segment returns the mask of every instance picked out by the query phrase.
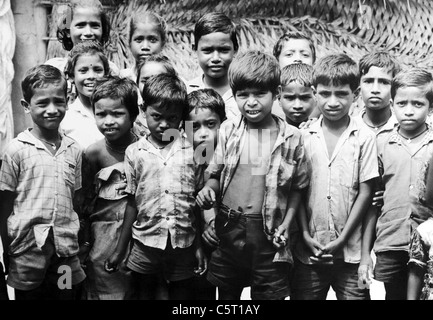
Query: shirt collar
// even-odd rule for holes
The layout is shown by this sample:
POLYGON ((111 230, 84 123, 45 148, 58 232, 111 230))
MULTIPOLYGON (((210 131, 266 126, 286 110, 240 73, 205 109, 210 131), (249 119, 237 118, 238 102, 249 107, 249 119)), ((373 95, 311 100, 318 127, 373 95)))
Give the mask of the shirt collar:
MULTIPOLYGON (((398 132, 398 130, 400 127, 400 125, 397 125, 393 130, 390 135, 389 142, 390 144, 395 143, 402 144, 402 138, 398 132)), ((423 144, 430 143, 432 140, 433 142, 433 131, 431 126, 427 123, 426 124, 426 125, 428 129, 427 135, 425 136, 423 140, 423 144)))
MULTIPOLYGON (((36 148, 41 149, 46 149, 45 145, 30 132, 32 128, 29 128, 24 131, 20 133, 17 137, 18 140, 24 143, 27 143, 35 146, 36 148)), ((61 136, 62 140, 61 145, 59 149, 60 151, 64 146, 64 148, 68 148, 70 146, 75 143, 72 139, 59 132, 60 137, 61 136)))
MULTIPOLYGON (((321 131, 321 126, 323 119, 323 115, 320 115, 320 116, 317 121, 312 124, 307 130, 311 133, 318 133, 320 129, 321 131)), ((349 117, 349 124, 345 131, 346 132, 347 130, 350 135, 351 133, 359 130, 360 129, 360 125, 350 116, 349 117)))

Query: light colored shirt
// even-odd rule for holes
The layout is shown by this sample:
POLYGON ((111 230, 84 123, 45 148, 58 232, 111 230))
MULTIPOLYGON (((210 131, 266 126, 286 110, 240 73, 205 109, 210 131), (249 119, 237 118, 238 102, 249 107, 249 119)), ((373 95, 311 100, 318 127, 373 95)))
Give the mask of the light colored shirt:
POLYGON ((376 136, 382 133, 392 131, 398 124, 397 118, 396 118, 392 108, 391 109, 391 116, 385 124, 381 127, 376 129, 371 127, 367 125, 363 119, 364 116, 366 112, 365 108, 364 108, 359 112, 360 113, 352 118, 357 122, 359 126, 370 130, 376 134, 376 136))
MULTIPOLYGON (((236 117, 241 114, 240 113, 238 106, 235 100, 231 88, 224 93, 222 97, 223 101, 224 99, 226 116, 227 119, 231 119, 236 117)), ((196 90, 207 88, 209 88, 204 82, 204 75, 195 78, 187 82, 187 92, 189 93, 196 90)))
POLYGON ((419 224, 433 216, 433 212, 427 206, 425 201, 426 185, 426 178, 429 160, 433 155, 433 131, 429 125, 429 130, 419 147, 414 153, 404 144, 397 127, 391 132, 379 135, 377 139, 379 163, 382 180, 385 187, 383 198, 383 205, 376 226, 376 240, 373 248, 375 252, 399 250, 408 251, 411 233, 416 229, 419 224))
POLYGON ((195 219, 194 213, 196 186, 194 155, 193 146, 188 141, 184 134, 180 138, 176 139, 166 157, 162 156, 159 150, 152 145, 145 136, 128 147, 125 154, 127 187, 125 192, 134 195, 138 211, 137 218, 133 225, 132 237, 149 247, 165 249, 169 235, 173 248, 186 248, 192 245, 195 238, 196 230, 194 225, 195 219))
POLYGON ((65 116, 60 125, 60 130, 65 134, 77 141, 80 146, 85 150, 88 146, 104 138, 104 136, 97 127, 95 118, 93 113, 85 107, 81 102, 78 97, 73 103, 69 105, 67 110, 65 116))
POLYGON ((44 245, 50 230, 53 230, 55 248, 58 256, 66 257, 74 255, 78 252, 78 231, 80 226, 78 215, 74 212, 72 199, 75 191, 81 188, 81 171, 82 153, 76 142, 64 135, 60 147, 54 156, 43 143, 26 130, 13 139, 7 147, 0 173, 0 190, 13 192, 16 196, 12 212, 8 219, 8 234, 11 240, 8 254, 19 254, 35 244, 40 248, 44 245))
MULTIPOLYGON (((375 135, 369 130, 363 129, 351 118, 348 126, 338 140, 332 155, 328 155, 328 152, 322 127, 323 115, 307 129, 302 129, 307 157, 311 170, 311 178, 306 201, 306 211, 310 235, 319 242, 324 245, 336 239, 341 233, 345 226, 359 192, 359 184, 378 177, 378 165, 375 135)), ((342 259, 348 263, 359 263, 361 254, 361 223, 355 229, 341 251, 336 254, 333 258, 342 259)), ((305 264, 311 264, 309 257, 312 253, 300 242, 296 248, 296 257, 305 264)))
MULTIPOLYGON (((271 242, 276 228, 280 226, 287 212, 287 201, 291 190, 300 190, 306 188, 309 182, 308 171, 301 132, 296 128, 285 123, 284 119, 274 116, 278 129, 278 135, 271 154, 265 180, 265 191, 262 210, 264 225, 264 231, 271 242)), ((242 150, 244 146, 247 129, 246 121, 242 115, 237 118, 223 122, 220 128, 218 142, 213 158, 205 172, 210 176, 220 180, 220 191, 218 203, 222 201, 232 178, 240 161, 242 150)), ((288 245, 277 251, 273 261, 294 262, 288 245)))

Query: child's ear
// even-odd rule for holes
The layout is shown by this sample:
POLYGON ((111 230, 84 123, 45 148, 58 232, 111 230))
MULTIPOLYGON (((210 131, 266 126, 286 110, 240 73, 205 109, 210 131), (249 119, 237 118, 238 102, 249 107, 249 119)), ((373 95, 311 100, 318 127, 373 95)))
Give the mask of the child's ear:
POLYGON ((278 99, 281 97, 282 90, 282 86, 280 84, 278 87, 277 95, 278 99))
POLYGON ((354 102, 358 99, 360 91, 360 87, 359 87, 353 92, 354 96, 353 102, 354 102))
POLYGON ((21 98, 20 102, 23 107, 25 111, 25 113, 30 113, 30 109, 29 104, 26 100, 22 99, 21 98))

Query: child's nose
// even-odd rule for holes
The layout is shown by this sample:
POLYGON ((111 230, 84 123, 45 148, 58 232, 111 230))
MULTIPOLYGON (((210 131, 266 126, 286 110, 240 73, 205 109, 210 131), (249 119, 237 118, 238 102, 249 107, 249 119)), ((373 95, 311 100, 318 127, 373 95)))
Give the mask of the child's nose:
POLYGON ((220 57, 220 55, 218 51, 214 51, 212 55, 212 61, 217 61, 217 62, 221 60, 220 57))
POLYGON ((372 88, 372 92, 379 92, 379 85, 378 81, 374 81, 373 84, 372 88))
POLYGON ((86 25, 83 29, 83 36, 87 38, 92 38, 93 36, 92 30, 90 26, 88 25, 86 25))
POLYGON ((296 111, 297 110, 302 109, 302 105, 299 99, 295 99, 293 107, 296 111))

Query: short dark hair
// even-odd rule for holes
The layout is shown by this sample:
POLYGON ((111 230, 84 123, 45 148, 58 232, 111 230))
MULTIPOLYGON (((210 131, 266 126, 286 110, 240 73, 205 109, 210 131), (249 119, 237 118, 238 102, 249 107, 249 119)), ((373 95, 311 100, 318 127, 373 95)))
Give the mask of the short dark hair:
POLYGON ((309 45, 310 49, 312 53, 312 59, 314 64, 316 60, 316 50, 313 42, 310 37, 306 36, 304 33, 297 31, 290 31, 292 32, 287 32, 285 33, 278 39, 273 48, 273 54, 275 58, 279 59, 283 46, 283 44, 291 39, 303 39, 307 41, 309 45))
POLYGON ((303 86, 307 87, 311 87, 313 84, 313 67, 304 63, 296 63, 294 64, 290 64, 281 69, 280 84, 283 86, 290 84, 292 82, 296 82, 303 86))
POLYGON ((401 70, 401 66, 394 56, 389 53, 385 51, 377 51, 368 53, 361 58, 359 62, 359 68, 360 76, 362 76, 369 72, 369 69, 374 66, 375 67, 382 68, 390 72, 392 77, 393 77, 401 70))
POLYGON ((134 122, 137 117, 139 113, 138 100, 138 93, 137 86, 131 79, 127 78, 122 78, 118 76, 107 76, 107 77, 97 80, 94 91, 91 97, 91 104, 94 112, 95 110, 95 103, 100 100, 106 98, 114 100, 120 99, 122 103, 126 108, 130 115, 131 121, 134 122))
POLYGON ((224 101, 218 92, 213 89, 209 88, 203 88, 190 92, 187 96, 189 108, 188 113, 190 113, 194 110, 199 109, 208 109, 215 113, 219 116, 221 123, 226 119, 225 105, 224 101))
POLYGON ((391 98, 394 99, 396 95, 398 89, 402 88, 411 87, 417 87, 421 89, 424 93, 426 98, 429 102, 429 107, 432 108, 433 106, 433 77, 431 73, 425 69, 418 67, 412 67, 407 69, 401 70, 393 79, 391 86, 391 98))
POLYGON ((198 44, 201 37, 208 34, 217 32, 221 32, 229 35, 234 47, 234 51, 237 51, 239 47, 237 38, 236 27, 232 20, 227 16, 223 13, 219 12, 210 12, 202 16, 196 23, 194 29, 194 42, 193 49, 197 51, 198 44))
POLYGON ((318 60, 313 69, 313 85, 317 88, 318 84, 327 85, 344 85, 348 84, 353 92, 358 89, 360 81, 359 71, 358 66, 354 60, 345 54, 330 54, 318 60))
POLYGON ((21 83, 21 86, 24 100, 30 103, 32 97, 34 93, 34 89, 43 87, 49 84, 57 84, 63 88, 64 92, 66 98, 67 96, 67 83, 66 79, 62 73, 59 69, 50 65, 41 64, 31 68, 27 71, 24 78, 21 83))
POLYGON ((74 46, 74 48, 70 51, 64 72, 67 77, 72 79, 74 76, 74 71, 78 58, 84 55, 98 55, 102 62, 104 67, 104 72, 107 76, 110 72, 110 68, 108 60, 102 49, 101 45, 96 41, 83 41, 74 46))
POLYGON ((101 45, 105 45, 109 41, 110 37, 110 32, 111 28, 107 14, 106 14, 100 1, 98 0, 72 0, 67 4, 67 8, 60 17, 56 34, 58 40, 62 45, 65 50, 70 51, 74 46, 71 38, 70 31, 70 24, 73 18, 74 11, 78 8, 94 8, 99 11, 101 23, 102 31, 101 45))
POLYGON ((229 83, 233 93, 235 95, 237 91, 247 88, 259 88, 271 91, 271 92, 276 94, 278 91, 278 87, 280 83, 280 70, 278 62, 276 58, 268 54, 255 50, 249 50, 245 52, 237 54, 230 65, 228 72, 229 83))
POLYGON ((145 59, 140 61, 137 67, 137 76, 136 83, 138 84, 140 79, 142 67, 148 63, 151 62, 159 63, 163 65, 167 71, 167 73, 172 73, 170 74, 178 75, 178 74, 172 63, 169 58, 165 55, 161 53, 151 55, 145 59))
POLYGON ((185 83, 176 75, 172 74, 164 73, 162 74, 155 75, 147 79, 143 88, 142 95, 143 101, 142 107, 144 112, 148 106, 159 108, 165 108, 174 106, 182 108, 182 120, 186 119, 189 113, 188 111, 187 90, 185 83))

